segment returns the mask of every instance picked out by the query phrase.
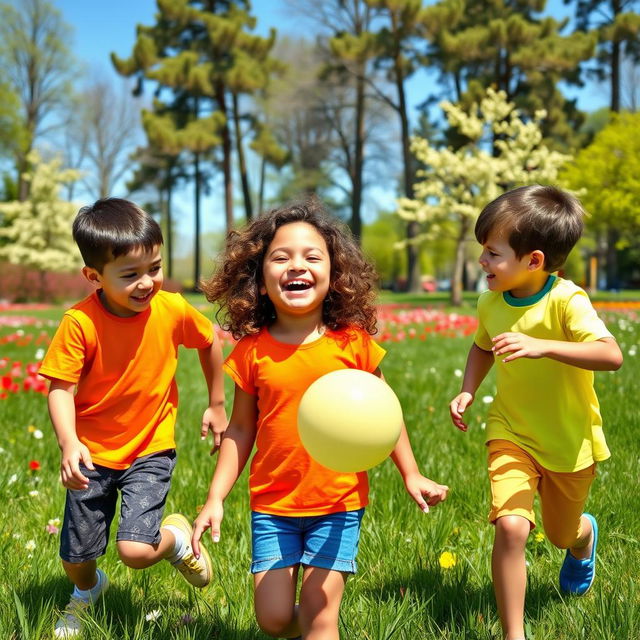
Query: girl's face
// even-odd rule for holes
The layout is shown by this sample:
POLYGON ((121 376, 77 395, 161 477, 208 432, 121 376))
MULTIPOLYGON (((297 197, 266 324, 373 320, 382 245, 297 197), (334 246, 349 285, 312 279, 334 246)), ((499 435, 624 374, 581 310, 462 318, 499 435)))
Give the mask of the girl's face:
POLYGON ((263 283, 261 293, 266 294, 274 305, 277 314, 298 315, 310 314, 319 310, 329 290, 331 267, 331 262, 327 246, 323 237, 314 226, 304 222, 295 222, 281 226, 276 232, 272 241, 266 251, 263 263, 263 283))

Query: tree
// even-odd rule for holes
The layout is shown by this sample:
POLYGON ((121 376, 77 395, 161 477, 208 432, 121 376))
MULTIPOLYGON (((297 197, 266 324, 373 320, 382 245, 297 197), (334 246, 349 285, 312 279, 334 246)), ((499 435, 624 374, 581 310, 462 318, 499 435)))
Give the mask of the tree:
POLYGON ((560 81, 572 84, 580 84, 580 63, 593 55, 596 42, 595 35, 577 31, 566 36, 561 34, 568 21, 560 22, 551 17, 538 17, 539 12, 543 10, 547 0, 498 0, 488 3, 481 0, 442 0, 426 8, 423 14, 423 31, 429 40, 428 59, 440 72, 441 80, 450 90, 449 95, 453 101, 466 105, 481 98, 487 86, 506 92, 507 100, 513 100, 525 117, 531 117, 538 109, 545 109, 547 115, 541 126, 548 143, 565 150, 573 148, 580 143, 576 133, 583 119, 575 105, 575 101, 567 100, 557 87, 560 81))
POLYGON ((616 230, 617 242, 607 248, 607 287, 616 289, 619 285, 616 250, 636 244, 640 227, 640 213, 637 204, 640 200, 640 113, 613 114, 609 124, 596 135, 592 143, 577 154, 574 160, 565 167, 560 176, 570 188, 578 192, 585 207, 590 214, 586 221, 589 228, 597 234, 611 236, 611 229, 616 230))
POLYGON ((80 256, 71 235, 70 231, 77 209, 74 204, 61 199, 60 195, 61 187, 67 182, 78 179, 77 171, 61 168, 61 162, 58 158, 47 162, 42 161, 36 150, 30 152, 26 160, 31 168, 22 178, 29 187, 27 200, 0 203, 0 215, 4 220, 6 226, 0 227, 0 257, 12 263, 39 270, 42 275, 41 283, 44 288, 44 272, 49 271, 61 272, 74 270, 80 263, 80 256))
POLYGON ((21 133, 14 151, 18 176, 18 195, 20 200, 25 200, 28 195, 28 185, 23 178, 28 169, 27 158, 34 145, 36 139, 52 128, 54 124, 52 117, 70 94, 70 77, 73 61, 67 45, 70 40, 70 28, 63 22, 60 12, 45 0, 22 0, 19 10, 9 4, 0 4, 0 59, 12 90, 19 97, 21 114, 21 133))
POLYGON ((466 245, 475 221, 484 206, 503 192, 518 186, 534 182, 551 182, 555 180, 559 169, 570 157, 548 148, 543 142, 541 123, 546 114, 540 110, 531 121, 524 122, 513 103, 508 101, 505 93, 488 89, 484 98, 467 109, 446 101, 441 104, 449 125, 469 141, 456 149, 449 147, 437 148, 421 137, 412 140, 412 151, 424 167, 418 171, 419 182, 415 185, 416 199, 402 198, 399 202, 399 216, 424 226, 423 237, 438 233, 444 221, 456 223, 455 253, 451 292, 451 304, 458 306, 462 301, 462 277, 466 245))
MULTIPOLYGON (((610 83, 610 109, 615 112, 621 111, 621 74, 623 61, 625 57, 637 62, 640 58, 640 15, 633 10, 640 6, 639 0, 576 0, 576 28, 585 32, 592 29, 598 34, 597 67, 591 71, 600 80, 608 79, 610 83)), ((565 4, 569 4, 573 0, 564 0, 565 4)))

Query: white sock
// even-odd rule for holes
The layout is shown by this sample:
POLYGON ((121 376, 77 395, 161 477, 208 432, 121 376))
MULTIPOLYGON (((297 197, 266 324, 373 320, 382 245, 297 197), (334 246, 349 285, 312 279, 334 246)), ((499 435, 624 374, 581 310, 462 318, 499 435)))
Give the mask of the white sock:
POLYGON ((172 563, 182 558, 186 552, 190 541, 186 540, 182 530, 172 525, 164 525, 163 528, 167 529, 173 533, 175 540, 173 549, 166 558, 172 563))
POLYGON ((83 600, 85 602, 94 602, 99 596, 101 592, 102 588, 103 582, 100 571, 97 571, 96 574, 97 581, 95 585, 90 589, 86 590, 82 590, 75 586, 72 594, 72 598, 83 600))

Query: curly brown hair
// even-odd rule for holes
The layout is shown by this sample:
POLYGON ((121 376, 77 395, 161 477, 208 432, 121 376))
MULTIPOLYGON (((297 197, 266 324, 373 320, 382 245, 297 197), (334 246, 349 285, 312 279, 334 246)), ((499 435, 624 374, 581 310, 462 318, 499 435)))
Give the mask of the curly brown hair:
POLYGON ((269 212, 256 219, 240 231, 231 231, 227 237, 225 249, 215 272, 210 279, 202 282, 201 287, 208 301, 219 303, 216 318, 222 328, 230 332, 237 339, 245 335, 258 333, 262 327, 271 325, 275 320, 275 309, 268 296, 260 294, 260 288, 263 283, 262 271, 265 254, 279 227, 296 222, 304 222, 313 226, 326 242, 331 262, 329 291, 323 303, 323 322, 331 330, 356 325, 371 334, 377 333, 375 307, 377 275, 372 265, 365 257, 347 227, 328 214, 317 199, 313 198, 304 202, 292 204, 269 212))

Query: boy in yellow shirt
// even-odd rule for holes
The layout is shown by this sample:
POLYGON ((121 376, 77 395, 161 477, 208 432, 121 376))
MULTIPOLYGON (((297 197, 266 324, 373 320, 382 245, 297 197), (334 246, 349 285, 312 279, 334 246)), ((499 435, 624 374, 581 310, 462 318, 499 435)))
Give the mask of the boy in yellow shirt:
POLYGON ((73 235, 85 262, 83 273, 96 291, 66 312, 38 372, 51 380, 48 398, 50 416, 61 451, 61 479, 67 493, 60 548, 64 570, 75 587, 68 608, 55 626, 55 637, 69 638, 80 633, 81 611, 99 599, 108 587, 108 578, 95 562, 105 551, 119 493, 121 502, 117 541, 118 554, 125 565, 141 570, 166 558, 195 587, 204 587, 211 578, 211 562, 205 553, 196 558, 191 548, 192 525, 179 513, 161 519, 176 459, 174 433, 178 396, 175 378, 179 345, 198 349, 202 370, 209 389, 208 407, 202 418, 201 438, 211 429, 216 449, 226 425, 224 405, 221 349, 210 321, 178 295, 161 290, 163 279, 160 249, 163 242, 160 226, 145 212, 127 199, 107 198, 81 209, 74 222, 73 235))
POLYGON ((585 292, 573 283, 551 274, 559 269, 582 233, 584 212, 579 202, 572 196, 552 186, 531 185, 507 192, 486 206, 476 222, 475 236, 483 248, 479 261, 486 274, 488 290, 478 300, 479 326, 468 357, 461 392, 449 403, 452 422, 462 431, 468 430, 463 415, 473 401, 476 390, 495 362, 497 370, 497 393, 489 413, 486 434, 492 502, 489 520, 495 525, 492 570, 495 593, 505 640, 524 639, 524 609, 526 582, 525 547, 530 530, 535 526, 533 503, 536 492, 540 497, 543 524, 550 542, 567 551, 560 575, 560 587, 567 592, 581 595, 589 589, 594 579, 598 531, 595 517, 582 512, 595 474, 596 463, 609 457, 593 382, 595 370, 617 370, 623 362, 619 347, 594 310, 585 292))

